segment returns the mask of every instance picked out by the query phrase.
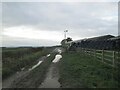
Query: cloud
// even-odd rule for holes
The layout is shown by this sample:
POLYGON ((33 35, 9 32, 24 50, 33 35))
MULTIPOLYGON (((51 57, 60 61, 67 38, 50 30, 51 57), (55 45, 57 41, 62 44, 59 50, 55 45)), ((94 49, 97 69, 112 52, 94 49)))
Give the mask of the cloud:
POLYGON ((2 0, 2 2, 118 2, 120 0, 2 0))
POLYGON ((60 43, 59 41, 55 42, 57 41, 52 41, 41 39, 30 39, 26 38, 28 39, 24 38, 19 38, 21 37, 16 38, 5 35, 3 35, 4 38, 2 40, 2 46, 7 47, 12 47, 25 46, 52 46, 61 44, 60 43))
POLYGON ((106 34, 110 34, 117 35, 118 33, 117 34, 118 28, 117 30, 118 14, 117 3, 115 2, 79 2, 75 3, 57 2, 18 2, 20 3, 14 2, 5 2, 7 3, 3 3, 2 9, 3 19, 3 34, 6 36, 17 38, 36 39, 48 40, 50 42, 55 40, 57 45, 59 40, 64 38, 62 36, 64 30, 66 29, 70 30, 69 31, 67 35, 73 38, 73 40, 87 37, 98 36, 106 34), (23 28, 21 27, 25 27, 25 29, 23 28))
POLYGON ((20 38, 35 39, 42 39, 46 40, 59 41, 62 39, 62 34, 56 31, 51 31, 39 30, 35 30, 31 28, 28 28, 27 26, 27 28, 23 26, 19 27, 13 27, 4 29, 3 35, 5 35, 17 38, 17 37, 20 38), (53 36, 48 36, 51 35, 53 36))

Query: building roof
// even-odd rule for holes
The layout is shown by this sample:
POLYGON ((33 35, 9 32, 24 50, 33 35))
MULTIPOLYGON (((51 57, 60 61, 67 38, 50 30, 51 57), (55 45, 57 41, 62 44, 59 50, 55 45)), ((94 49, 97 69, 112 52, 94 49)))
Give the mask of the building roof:
MULTIPOLYGON (((71 41, 69 43, 75 42, 75 43, 88 40, 105 40, 113 38, 117 38, 115 36, 109 35, 105 35, 103 36, 95 37, 91 38, 83 39, 71 41)), ((119 37, 119 36, 118 35, 118 37, 119 37)))

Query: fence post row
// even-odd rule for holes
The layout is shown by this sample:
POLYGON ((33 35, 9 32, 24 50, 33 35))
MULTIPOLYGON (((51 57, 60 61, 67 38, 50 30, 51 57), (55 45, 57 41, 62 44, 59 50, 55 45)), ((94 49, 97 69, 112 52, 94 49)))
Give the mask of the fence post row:
MULTIPOLYGON (((113 51, 107 51, 103 49, 104 50, 98 50, 98 51, 102 53, 101 54, 102 58, 101 57, 103 63, 104 61, 104 59, 107 60, 105 57, 106 55, 105 56, 105 52, 111 52, 112 54, 112 56, 108 55, 107 56, 110 56, 112 61, 111 60, 112 64, 113 65, 110 65, 114 67, 115 65, 115 60, 116 58, 115 57, 119 58, 119 56, 115 56, 115 53, 117 52, 113 51)), ((85 48, 81 48, 81 49, 85 54, 92 55, 95 57, 93 58, 97 58, 97 49, 96 51, 94 48, 93 50, 85 48)), ((101 53, 99 53, 99 54, 100 54, 101 53)), ((116 61, 116 63, 117 63, 117 62, 116 61)))

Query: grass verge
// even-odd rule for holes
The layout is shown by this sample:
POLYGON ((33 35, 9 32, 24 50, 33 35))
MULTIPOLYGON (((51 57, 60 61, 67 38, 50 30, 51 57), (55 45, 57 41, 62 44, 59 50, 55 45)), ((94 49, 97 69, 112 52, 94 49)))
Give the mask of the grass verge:
POLYGON ((86 55, 82 53, 78 53, 73 52, 69 53, 63 53, 62 55, 63 57, 60 62, 60 68, 59 66, 60 72, 60 78, 59 80, 63 88, 113 88, 118 87, 120 86, 118 74, 118 70, 117 68, 113 68, 107 65, 100 62, 93 57, 86 55))

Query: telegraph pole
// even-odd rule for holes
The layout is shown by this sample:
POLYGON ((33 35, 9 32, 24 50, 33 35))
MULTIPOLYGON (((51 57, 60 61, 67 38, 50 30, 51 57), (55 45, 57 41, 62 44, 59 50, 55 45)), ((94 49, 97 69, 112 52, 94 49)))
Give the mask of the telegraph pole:
POLYGON ((64 33, 64 39, 66 39, 66 34, 68 31, 69 30, 65 30, 64 33))

